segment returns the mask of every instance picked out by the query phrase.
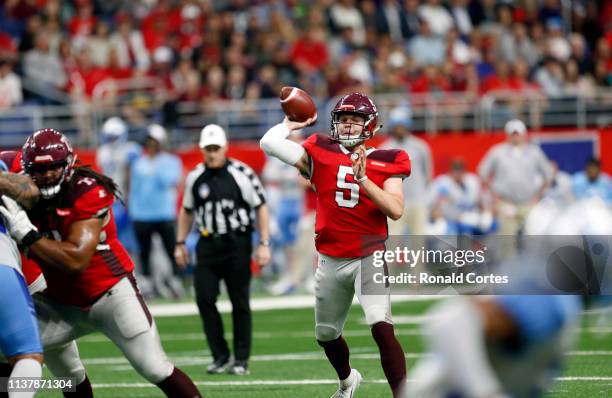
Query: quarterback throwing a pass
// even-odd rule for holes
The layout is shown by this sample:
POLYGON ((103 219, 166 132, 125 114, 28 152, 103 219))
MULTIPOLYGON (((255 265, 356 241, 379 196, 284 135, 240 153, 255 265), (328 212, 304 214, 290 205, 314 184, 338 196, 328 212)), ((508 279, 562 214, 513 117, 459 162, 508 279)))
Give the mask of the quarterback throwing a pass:
POLYGON ((314 123, 315 117, 300 123, 286 119, 269 130, 261 140, 260 146, 266 153, 294 166, 311 181, 317 194, 315 241, 318 254, 318 265, 315 277, 316 282, 315 329, 316 337, 339 376, 339 388, 332 398, 353 397, 362 377, 349 363, 349 349, 341 334, 354 296, 356 293, 380 352, 383 370, 395 397, 400 396, 405 382, 406 369, 404 353, 395 336, 392 321, 388 286, 384 294, 370 295, 363 293, 375 281, 361 278, 362 260, 383 247, 387 236, 387 218, 400 219, 403 209, 402 179, 410 175, 410 159, 403 150, 379 150, 365 147, 364 142, 373 137, 379 129, 377 108, 369 97, 360 93, 352 93, 342 97, 331 112, 331 136, 313 134, 301 145, 287 139, 292 132, 314 123))

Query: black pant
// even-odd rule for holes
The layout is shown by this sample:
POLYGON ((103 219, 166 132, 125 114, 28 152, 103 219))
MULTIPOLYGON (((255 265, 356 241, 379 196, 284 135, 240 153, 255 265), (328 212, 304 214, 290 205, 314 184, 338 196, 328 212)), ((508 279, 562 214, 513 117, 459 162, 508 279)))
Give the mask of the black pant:
POLYGON ((220 281, 224 279, 232 306, 232 311, 235 360, 248 360, 250 354, 252 333, 252 321, 249 300, 251 272, 250 265, 252 246, 250 233, 244 233, 235 236, 215 238, 200 238, 197 247, 197 259, 198 263, 194 273, 194 279, 196 299, 209 347, 215 360, 229 357, 230 353, 227 342, 224 337, 224 329, 222 320, 216 306, 216 301, 220 291, 220 281))
POLYGON ((141 264, 141 271, 143 275, 147 277, 151 275, 150 264, 151 245, 153 233, 157 232, 160 235, 164 249, 172 265, 173 273, 177 275, 181 274, 180 270, 177 265, 174 258, 175 240, 175 221, 166 221, 148 222, 134 221, 133 224, 136 236, 140 249, 139 256, 141 264))

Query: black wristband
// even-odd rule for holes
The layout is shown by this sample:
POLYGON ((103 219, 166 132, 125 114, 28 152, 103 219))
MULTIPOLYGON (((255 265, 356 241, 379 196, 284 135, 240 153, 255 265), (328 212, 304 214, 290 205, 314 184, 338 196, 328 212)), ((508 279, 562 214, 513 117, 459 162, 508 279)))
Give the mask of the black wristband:
POLYGON ((33 229, 32 228, 21 240, 21 244, 24 246, 28 247, 43 237, 37 230, 33 229))
POLYGON ((183 240, 181 241, 176 241, 176 245, 185 245, 185 241, 183 240))

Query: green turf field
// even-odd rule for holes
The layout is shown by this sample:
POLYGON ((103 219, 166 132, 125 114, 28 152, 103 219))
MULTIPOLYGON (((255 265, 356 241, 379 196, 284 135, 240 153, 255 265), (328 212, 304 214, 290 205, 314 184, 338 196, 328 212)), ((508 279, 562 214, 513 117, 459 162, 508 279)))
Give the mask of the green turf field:
MULTIPOLYGON (((205 367, 211 360, 202 333, 198 316, 156 318, 165 349, 174 362, 194 379, 207 398, 240 398, 244 397, 263 398, 287 397, 302 398, 328 398, 336 389, 335 374, 313 337, 313 309, 293 309, 254 312, 254 340, 250 376, 241 377, 224 375, 210 376, 205 373, 205 367)), ((578 345, 569 358, 569 365, 561 380, 554 387, 551 397, 612 397, 612 334, 594 327, 593 316, 587 316, 578 345)), ((118 350, 101 335, 95 334, 79 339, 79 348, 94 387, 95 397, 163 397, 159 390, 151 386, 133 370, 118 350)), ((365 378, 356 397, 373 398, 390 396, 379 361, 376 349, 359 307, 353 307, 346 328, 345 335, 351 349, 352 364, 365 378)), ((394 303, 393 311, 399 322, 397 328, 400 340, 407 354, 408 367, 412 365, 424 349, 418 326, 418 317, 430 303, 425 302, 394 303)), ((39 397, 61 397, 58 392, 40 392, 39 397)), ((230 325, 230 315, 224 315, 226 325, 230 325)))

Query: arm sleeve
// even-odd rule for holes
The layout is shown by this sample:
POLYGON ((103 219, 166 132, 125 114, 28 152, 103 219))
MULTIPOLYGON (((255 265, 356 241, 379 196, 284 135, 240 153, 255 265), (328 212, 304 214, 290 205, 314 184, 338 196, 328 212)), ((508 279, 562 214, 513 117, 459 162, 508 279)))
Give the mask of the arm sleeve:
POLYGON ((290 135, 290 131, 284 123, 279 123, 267 131, 260 141, 260 147, 268 155, 276 157, 284 162, 288 164, 293 165, 304 155, 304 148, 298 144, 286 138, 290 135))
POLYGON ((552 179, 552 168, 548 159, 546 155, 540 147, 536 147, 538 155, 538 166, 543 176, 545 181, 548 182, 552 179))
POLYGON ((100 218, 106 216, 114 201, 114 195, 108 192, 101 186, 98 185, 97 186, 86 192, 75 201, 72 216, 74 221, 83 220, 93 218, 100 218))
POLYGON ((478 167, 478 173, 481 178, 486 182, 490 176, 493 169, 493 165, 496 155, 497 150, 493 150, 488 153, 485 156, 478 167))
POLYGON ((411 161, 409 156, 406 151, 402 150, 398 150, 398 153, 395 159, 394 165, 391 169, 388 178, 394 177, 398 177, 404 179, 409 177, 411 173, 411 161))
POLYGON ((0 154, 0 162, 6 167, 1 169, 4 171, 17 172, 21 171, 19 155, 19 152, 15 151, 2 151, 0 154))

